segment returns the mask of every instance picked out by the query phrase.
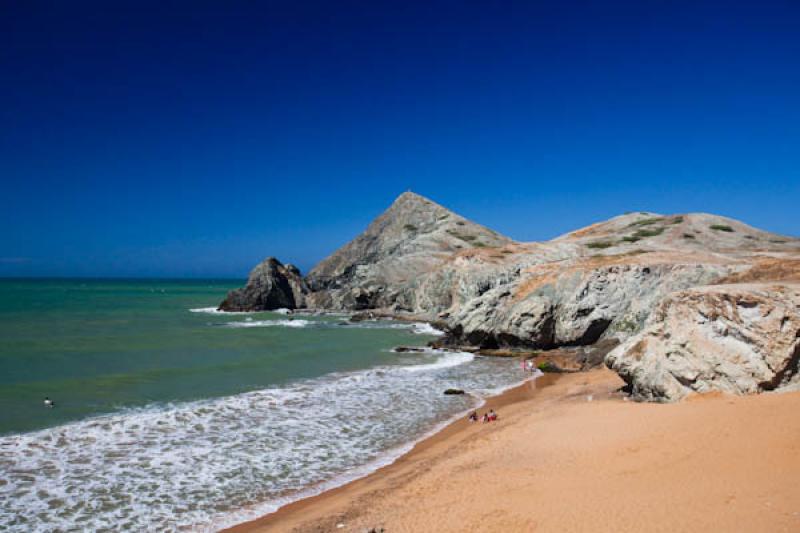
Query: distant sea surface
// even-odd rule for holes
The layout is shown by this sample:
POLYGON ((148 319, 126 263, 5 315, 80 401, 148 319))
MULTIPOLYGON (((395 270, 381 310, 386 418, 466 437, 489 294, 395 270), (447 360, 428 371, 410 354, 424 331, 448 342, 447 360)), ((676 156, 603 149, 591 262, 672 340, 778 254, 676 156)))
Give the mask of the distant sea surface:
POLYGON ((392 346, 425 344, 438 333, 427 325, 390 322, 347 323, 344 316, 267 313, 222 314, 214 310, 227 291, 243 283, 229 280, 38 280, 0 280, 0 531, 143 530, 213 530, 270 512, 283 504, 365 474, 395 459, 418 439, 479 403, 481 397, 504 389, 525 379, 514 362, 449 352, 393 353, 392 346), (443 396, 447 387, 465 388, 478 396, 443 396), (56 402, 51 410, 43 405, 45 396, 56 402))

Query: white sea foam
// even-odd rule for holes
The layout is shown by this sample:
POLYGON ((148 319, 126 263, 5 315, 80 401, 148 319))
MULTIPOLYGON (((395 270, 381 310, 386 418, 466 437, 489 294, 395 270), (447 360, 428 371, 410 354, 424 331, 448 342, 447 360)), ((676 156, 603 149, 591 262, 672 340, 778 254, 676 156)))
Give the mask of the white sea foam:
POLYGON ((440 336, 445 334, 444 332, 435 328, 427 323, 420 322, 416 323, 412 323, 392 321, 382 321, 377 320, 373 321, 367 321, 348 323, 345 327, 368 329, 400 329, 409 330, 413 333, 421 335, 431 335, 440 336))
POLYGON ((0 524, 2 531, 110 530, 209 531, 269 512, 288 502, 359 477, 395 459, 426 433, 479 403, 472 396, 444 396, 441 391, 452 386, 471 391, 498 389, 520 381, 524 375, 513 362, 476 358, 472 354, 429 350, 423 353, 398 354, 398 365, 329 375, 229 397, 133 409, 24 434, 0 437, 0 524))
POLYGON ((412 329, 412 332, 416 334, 427 335, 433 335, 440 336, 446 333, 436 328, 427 323, 415 323, 411 325, 412 329))
POLYGON ((215 307, 205 307, 203 308, 195 308, 189 309, 190 312, 195 313, 201 313, 217 315, 244 315, 251 314, 251 312, 226 311, 222 311, 215 307))
POLYGON ((420 364, 403 367, 403 370, 410 372, 422 372, 443 369, 461 365, 472 361, 474 357, 473 353, 461 352, 447 352, 436 350, 431 350, 431 353, 442 354, 435 362, 427 364, 420 364))
POLYGON ((287 319, 271 320, 251 320, 229 322, 224 325, 229 327, 238 328, 263 327, 280 327, 303 328, 315 323, 312 321, 299 319, 291 320, 287 319))

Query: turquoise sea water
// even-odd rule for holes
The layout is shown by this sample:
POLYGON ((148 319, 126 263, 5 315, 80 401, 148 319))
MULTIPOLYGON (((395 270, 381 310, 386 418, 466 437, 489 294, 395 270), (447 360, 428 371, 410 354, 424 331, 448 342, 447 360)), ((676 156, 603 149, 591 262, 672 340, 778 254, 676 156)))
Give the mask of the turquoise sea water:
MULTIPOLYGON (((225 327, 228 322, 245 320, 241 315, 226 316, 189 311, 216 305, 229 290, 243 284, 239 281, 65 280, 0 281, 0 433, 44 427, 129 406, 230 395, 299 378, 318 376, 329 372, 362 368, 393 359, 384 349, 411 340, 407 331, 391 329, 317 329, 312 334, 299 328, 262 327, 240 328, 225 327), (41 409, 45 395, 57 402, 57 409, 41 409)), ((271 313, 251 314, 249 318, 285 318, 271 313)), ((342 322, 341 318, 322 317, 320 322, 342 322)))
POLYGON ((424 345, 436 332, 426 325, 383 322, 349 324, 344 316, 216 313, 213 307, 241 281, 197 280, 0 280, 0 530, 29 531, 120 529, 147 530, 214 529, 272 510, 281 504, 364 473, 394 458, 422 435, 479 402, 479 397, 523 380, 514 363, 432 350, 421 353, 392 353, 393 345, 424 345), (466 389, 478 396, 444 397, 441 392, 450 385, 466 389), (45 395, 57 402, 52 410, 42 405, 45 395))

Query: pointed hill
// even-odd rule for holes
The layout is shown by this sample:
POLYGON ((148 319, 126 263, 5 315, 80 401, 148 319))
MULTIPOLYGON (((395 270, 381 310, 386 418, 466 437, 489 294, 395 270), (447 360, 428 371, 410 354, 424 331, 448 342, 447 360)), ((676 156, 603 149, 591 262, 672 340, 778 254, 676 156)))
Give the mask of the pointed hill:
POLYGON ((306 279, 312 291, 327 291, 316 304, 354 309, 381 307, 395 307, 413 309, 413 289, 422 274, 429 272, 458 250, 500 247, 514 241, 471 221, 420 195, 409 191, 399 196, 390 207, 370 224, 365 231, 321 262, 310 271, 306 279))

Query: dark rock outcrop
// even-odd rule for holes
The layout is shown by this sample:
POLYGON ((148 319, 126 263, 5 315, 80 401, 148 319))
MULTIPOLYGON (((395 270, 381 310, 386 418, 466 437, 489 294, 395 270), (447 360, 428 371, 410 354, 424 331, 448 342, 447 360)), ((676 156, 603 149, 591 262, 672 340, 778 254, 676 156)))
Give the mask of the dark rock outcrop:
POLYGON ((305 299, 308 289, 298 269, 290 264, 284 265, 274 257, 269 257, 251 271, 246 286, 229 292, 226 298, 219 306, 219 310, 226 311, 259 311, 272 310, 281 308, 294 309, 305 307, 305 299))

